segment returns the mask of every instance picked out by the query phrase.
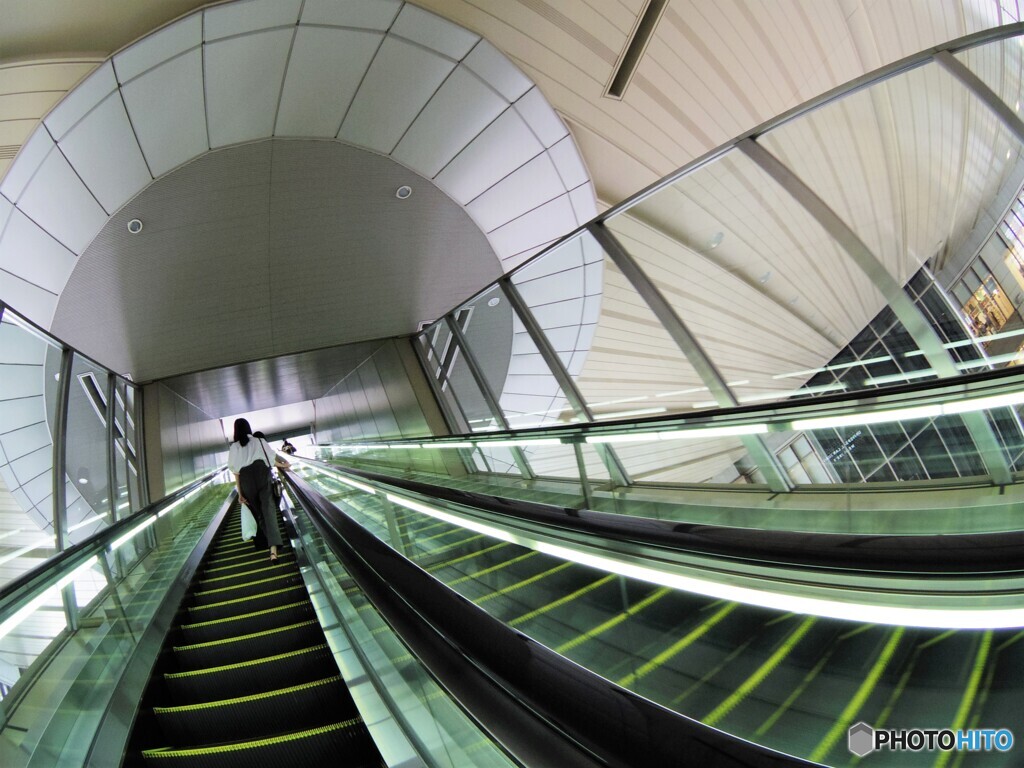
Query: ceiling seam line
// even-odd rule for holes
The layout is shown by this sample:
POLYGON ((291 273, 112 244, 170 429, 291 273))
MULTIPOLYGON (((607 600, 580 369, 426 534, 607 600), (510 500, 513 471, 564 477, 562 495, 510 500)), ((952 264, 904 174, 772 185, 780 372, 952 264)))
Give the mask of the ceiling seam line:
POLYGON ((210 128, 209 100, 208 93, 208 81, 206 47, 206 10, 202 10, 201 25, 201 38, 200 42, 201 64, 203 87, 203 101, 204 121, 206 130, 207 146, 207 152, 212 151, 212 144, 210 128))
MULTIPOLYGON (((56 299, 59 295, 40 285, 34 282, 12 272, 0 266, 0 272, 3 272, 12 276, 55 297, 56 299)), ((12 309, 21 314, 20 310, 9 303, 7 303, 7 306, 12 309)), ((62 246, 60 247, 66 247, 58 241, 54 240, 62 246)), ((75 256, 76 260, 79 257, 75 256)), ((50 237, 52 238, 52 234, 50 237)))
POLYGON ((506 106, 459 150, 430 178, 431 182, 435 180, 470 146, 478 139, 512 107, 512 103, 506 100, 506 106))
POLYGON ((300 22, 305 5, 306 0, 301 0, 296 20, 293 26, 293 31, 285 63, 282 74, 280 86, 276 103, 274 119, 271 131, 271 138, 276 138, 278 125, 285 86, 287 80, 300 22))
POLYGON ((379 55, 381 50, 391 31, 396 20, 405 6, 405 2, 402 2, 388 26, 386 30, 380 31, 381 35, 378 45, 366 66, 341 119, 338 130, 334 135, 334 139, 339 139, 341 133, 348 116, 362 88, 368 73, 379 55))
MULTIPOLYGON (((147 171, 150 176, 152 181, 157 179, 142 147, 141 142, 136 130, 130 113, 125 102, 123 93, 119 84, 117 91, 128 123, 139 149, 141 155, 146 166, 147 171)), ((115 80, 117 76, 115 67, 115 80)), ((125 201, 125 203, 129 202, 131 198, 125 201)))
MULTIPOLYGON (((202 41, 187 48, 156 63, 135 75, 124 80, 117 78, 122 88, 135 82, 149 74, 160 67, 183 57, 204 47, 202 41)), ((115 66, 115 78, 116 76, 116 64, 115 66)), ((114 58, 111 58, 112 63, 114 58)))

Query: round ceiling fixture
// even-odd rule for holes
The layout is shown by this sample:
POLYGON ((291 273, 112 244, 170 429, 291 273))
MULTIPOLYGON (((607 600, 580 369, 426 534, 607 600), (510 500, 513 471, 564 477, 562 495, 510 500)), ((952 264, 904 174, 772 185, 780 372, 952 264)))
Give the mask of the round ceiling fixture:
POLYGON ((403 200, 407 199, 411 196, 413 191, 410 185, 401 185, 397 190, 395 194, 398 199, 403 200))
POLYGON ((494 297, 489 299, 487 303, 488 307, 493 307, 497 306, 500 302, 500 297, 494 297))
POLYGON ((143 222, 139 219, 135 218, 128 221, 127 226, 128 231, 133 234, 137 234, 141 232, 143 228, 143 222))
POLYGON ((713 235, 708 244, 709 248, 713 250, 721 244, 724 239, 724 233, 720 231, 713 235))

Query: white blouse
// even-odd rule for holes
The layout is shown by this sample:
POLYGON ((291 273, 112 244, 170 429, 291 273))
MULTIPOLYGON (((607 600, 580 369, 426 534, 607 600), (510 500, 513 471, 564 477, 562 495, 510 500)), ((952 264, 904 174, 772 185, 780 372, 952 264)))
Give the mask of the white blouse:
POLYGON ((233 473, 238 474, 242 468, 248 466, 256 461, 260 461, 272 468, 275 463, 275 458, 277 451, 264 440, 250 436, 247 445, 243 446, 236 442, 230 443, 228 461, 229 470, 233 473))

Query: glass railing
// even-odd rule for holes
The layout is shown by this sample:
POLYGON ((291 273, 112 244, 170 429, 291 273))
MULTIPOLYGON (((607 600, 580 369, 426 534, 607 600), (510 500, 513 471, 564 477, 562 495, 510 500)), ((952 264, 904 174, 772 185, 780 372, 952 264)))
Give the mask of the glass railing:
MULTIPOLYGON (((217 480, 224 476, 219 471, 102 530, 7 585, 0 593, 0 658, 10 685, 4 687, 0 708, 0 765, 15 767, 42 760, 50 764, 83 764, 102 722, 110 722, 108 708, 137 650, 143 646, 154 652, 160 648, 147 631, 159 610, 168 611, 164 598, 218 511, 225 511, 224 502, 233 486, 217 480)), ((131 712, 122 726, 130 726, 131 712)), ((118 711, 115 723, 126 714, 118 711)))
MULTIPOLYGON (((969 629, 939 622, 927 627, 910 606, 867 614, 816 613, 798 595, 774 604, 744 600, 740 592, 714 593, 652 577, 639 558, 628 560, 629 569, 611 567, 614 556, 577 543, 553 547, 541 532, 469 514, 469 510, 311 463, 299 463, 295 470, 367 530, 491 616, 602 677, 671 709, 746 740, 830 766, 856 766, 860 760, 847 749, 848 730, 860 721, 877 727, 965 730, 971 728, 1008 729, 1011 740, 1024 731, 1024 723, 1013 703, 1019 698, 1020 620, 1003 629, 977 624, 969 629)), ((940 753, 918 752, 877 752, 870 759, 881 766, 933 766, 947 763, 940 753)), ((1015 766, 1014 751, 985 752, 985 765, 1015 766)), ((976 756, 963 754, 960 763, 969 765, 976 756)), ((974 597, 979 614, 983 613, 983 598, 974 597)))

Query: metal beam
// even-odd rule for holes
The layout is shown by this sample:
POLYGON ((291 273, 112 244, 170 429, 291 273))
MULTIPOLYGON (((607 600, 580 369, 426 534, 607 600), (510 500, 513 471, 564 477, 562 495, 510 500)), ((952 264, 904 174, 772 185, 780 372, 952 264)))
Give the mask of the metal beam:
MULTIPOLYGON (((884 265, 842 218, 834 211, 790 169, 752 139, 746 139, 736 144, 739 149, 807 211, 840 246, 880 292, 939 377, 955 377, 961 375, 954 359, 926 317, 884 265)), ((995 484, 1004 485, 1012 482, 1012 473, 1001 447, 989 422, 982 413, 968 413, 961 416, 973 439, 988 472, 995 484)))
POLYGON ((116 376, 108 370, 106 392, 106 411, 107 473, 110 522, 116 522, 118 518, 117 475, 115 463, 117 459, 115 422, 116 404, 116 376))
MULTIPOLYGON (((444 317, 451 333, 483 398, 494 419, 500 424, 503 430, 508 431, 510 427, 501 407, 498 398, 492 389, 483 371, 471 350, 454 313, 450 313, 444 317)), ((510 450, 521 473, 526 479, 534 479, 536 476, 521 448, 513 446, 510 450)))
POLYGON ((945 69, 958 80, 990 109, 1016 137, 1018 141, 1024 143, 1024 121, 993 91, 971 70, 946 49, 934 54, 934 61, 945 69))
MULTIPOLYGON (((440 409, 443 417, 451 434, 457 434, 467 432, 469 427, 464 413, 457 414, 452 410, 450 405, 445 398, 435 374, 431 369, 431 365, 426 352, 416 336, 410 338, 410 342, 419 361, 429 386, 440 409), (461 415, 462 422, 458 421, 461 415)), ((437 356, 427 334, 423 332, 422 337, 430 347, 432 353, 437 356)))
MULTIPOLYGON (((508 276, 500 279, 498 285, 520 319, 530 337, 576 416, 589 422, 594 421, 593 415, 582 393, 577 386, 530 309, 508 276)), ((612 447, 605 444, 595 444, 594 448, 605 466, 613 482, 618 486, 627 486, 632 483, 628 472, 612 447)))
POLYGON ((58 551, 62 551, 69 547, 66 494, 66 438, 68 407, 73 352, 69 348, 63 346, 62 350, 52 435, 53 443, 53 492, 52 497, 54 534, 58 551))
MULTIPOLYGON (((719 406, 725 408, 738 406, 738 402, 725 380, 697 339, 690 331, 668 301, 615 236, 605 227, 602 221, 590 225, 588 229, 648 306, 690 363, 719 406)), ((759 435, 745 435, 740 437, 744 446, 764 476, 770 489, 777 492, 791 491, 794 485, 775 456, 759 435)))

